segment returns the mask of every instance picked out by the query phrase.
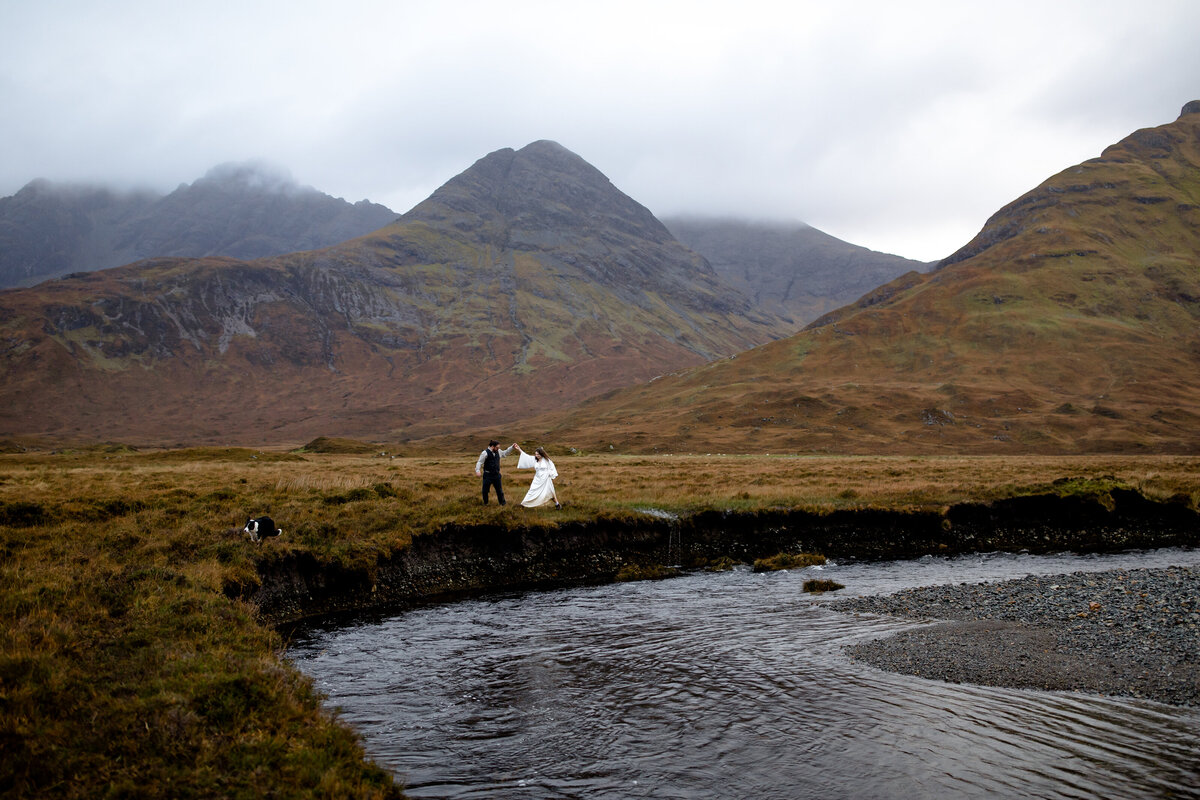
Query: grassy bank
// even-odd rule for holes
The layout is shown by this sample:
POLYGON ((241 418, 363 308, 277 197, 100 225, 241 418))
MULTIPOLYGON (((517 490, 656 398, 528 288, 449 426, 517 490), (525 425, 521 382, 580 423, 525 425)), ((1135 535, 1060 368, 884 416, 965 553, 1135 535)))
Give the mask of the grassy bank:
POLYGON ((319 561, 363 565, 449 523, 553 526, 562 521, 622 516, 647 507, 682 514, 709 509, 798 508, 824 510, 865 506, 921 510, 1042 491, 1102 491, 1116 484, 1138 489, 1149 497, 1196 504, 1200 494, 1200 459, 1179 457, 994 458, 675 457, 553 455, 561 476, 557 483, 564 510, 518 508, 530 476, 507 462, 508 508, 480 507, 473 452, 452 457, 206 450, 142 453, 111 447, 76 451, 0 455, 0 604, 5 622, 0 653, 0 793, 16 796, 109 797, 269 796, 386 797, 396 793, 387 775, 366 762, 355 736, 324 711, 310 683, 286 664, 279 636, 262 625, 251 607, 226 595, 258 580, 258 564, 295 551, 310 551, 319 561), (253 546, 239 531, 247 516, 270 514, 286 532, 282 538, 253 546))

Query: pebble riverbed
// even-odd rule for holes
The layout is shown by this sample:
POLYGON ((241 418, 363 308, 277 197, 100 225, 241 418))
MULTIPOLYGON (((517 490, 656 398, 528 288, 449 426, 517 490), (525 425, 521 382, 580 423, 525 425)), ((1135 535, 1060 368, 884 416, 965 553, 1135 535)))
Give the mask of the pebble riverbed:
POLYGON ((846 648, 852 657, 885 670, 957 683, 1084 692, 1143 698, 1176 705, 1200 706, 1200 568, 1170 567, 1027 577, 1003 582, 914 588, 886 596, 869 596, 826 601, 823 605, 842 612, 937 620, 941 622, 846 648))

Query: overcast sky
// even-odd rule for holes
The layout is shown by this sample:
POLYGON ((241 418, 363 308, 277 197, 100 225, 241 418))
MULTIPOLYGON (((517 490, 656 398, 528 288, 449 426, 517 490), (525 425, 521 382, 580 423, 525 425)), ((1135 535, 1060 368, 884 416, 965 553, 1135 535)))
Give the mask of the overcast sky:
POLYGON ((399 0, 162 2, 158 0, 0 0, 0 196, 10 196, 32 179, 145 185, 166 192, 224 162, 265 159, 288 169, 297 181, 351 201, 367 198, 402 213, 488 152, 551 138, 584 158, 659 217, 686 212, 802 221, 856 244, 923 260, 939 259, 966 243, 996 209, 1066 167, 1092 157, 1133 130, 1174 121, 1183 103, 1200 97, 1200 2, 1185 0, 810 2, 605 0, 601 2, 410 2, 399 0))

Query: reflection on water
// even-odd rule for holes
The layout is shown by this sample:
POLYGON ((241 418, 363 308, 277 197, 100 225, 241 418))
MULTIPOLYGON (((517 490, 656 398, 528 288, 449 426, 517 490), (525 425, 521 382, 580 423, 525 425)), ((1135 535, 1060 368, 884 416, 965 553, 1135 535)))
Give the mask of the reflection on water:
MULTIPOLYGON (((840 651, 847 644, 911 627, 911 623, 843 615, 824 608, 800 587, 816 570, 763 574, 742 570, 667 580, 490 597, 412 610, 384 619, 303 631, 294 639, 289 656, 326 693, 345 721, 363 733, 370 756, 397 775, 411 797, 646 798, 1200 797, 1200 712, 1141 701, 946 684, 882 672, 849 660, 840 651)), ((846 593, 884 593, 911 586, 1123 567, 1200 564, 1200 553, 1177 550, 1104 557, 988 555, 877 564, 828 565, 820 574, 847 585, 846 593)))

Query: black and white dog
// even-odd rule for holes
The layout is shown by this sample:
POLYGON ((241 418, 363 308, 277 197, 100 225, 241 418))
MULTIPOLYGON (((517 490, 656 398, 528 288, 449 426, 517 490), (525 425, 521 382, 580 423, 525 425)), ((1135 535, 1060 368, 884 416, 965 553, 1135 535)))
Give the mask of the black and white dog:
POLYGON ((251 541, 261 543, 262 538, 279 536, 283 531, 280 529, 276 528, 274 521, 269 517, 249 518, 243 530, 249 537, 251 541))

